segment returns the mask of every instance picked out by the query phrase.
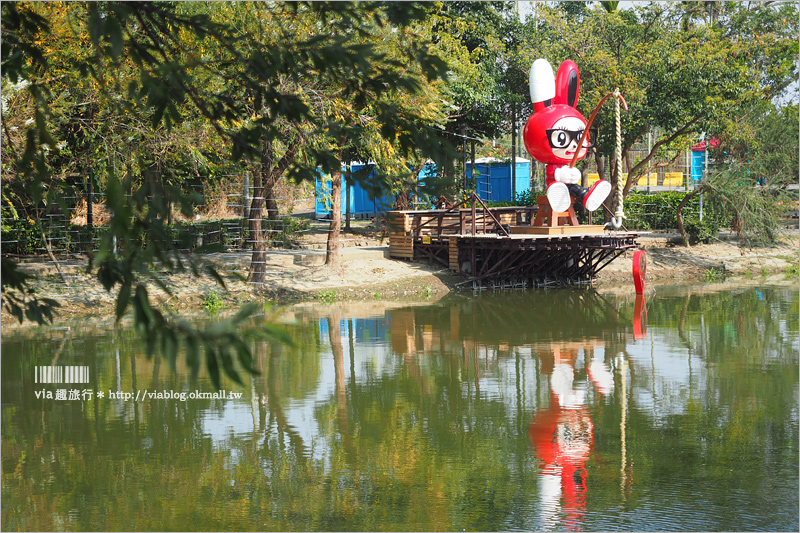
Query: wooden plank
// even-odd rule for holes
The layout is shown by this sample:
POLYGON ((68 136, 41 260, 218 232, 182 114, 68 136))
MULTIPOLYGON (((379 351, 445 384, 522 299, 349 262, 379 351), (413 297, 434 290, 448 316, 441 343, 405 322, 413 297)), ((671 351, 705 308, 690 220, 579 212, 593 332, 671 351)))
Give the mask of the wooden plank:
POLYGON ((460 270, 459 261, 458 238, 456 237, 449 237, 448 242, 449 266, 450 270, 456 272, 460 270))
POLYGON ((501 223, 504 224, 512 225, 516 223, 516 213, 512 212, 508 212, 506 213, 499 213, 498 218, 501 223))
POLYGON ((390 238, 389 247, 389 255, 394 258, 413 259, 414 244, 412 236, 395 236, 390 238))
POLYGON ((600 234, 604 233, 605 229, 603 225, 585 225, 548 227, 550 226, 529 226, 524 225, 520 226, 511 226, 511 231, 512 235, 519 234, 546 235, 565 235, 588 234, 600 234))
POLYGON ((388 229, 392 232, 396 232, 407 233, 411 231, 411 224, 414 216, 406 212, 401 212, 393 211, 388 213, 387 214, 387 223, 388 229))

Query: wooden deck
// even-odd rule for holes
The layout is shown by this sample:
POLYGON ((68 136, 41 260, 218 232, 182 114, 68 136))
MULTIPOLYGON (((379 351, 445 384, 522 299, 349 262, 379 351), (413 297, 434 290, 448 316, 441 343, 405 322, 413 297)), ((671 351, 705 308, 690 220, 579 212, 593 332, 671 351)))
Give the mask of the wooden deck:
POLYGON ((634 232, 605 230, 603 226, 589 225, 544 227, 531 225, 536 213, 536 207, 512 207, 492 208, 478 207, 474 201, 472 207, 464 209, 389 212, 387 217, 390 256, 396 258, 440 263, 465 277, 463 284, 476 288, 517 288, 556 285, 573 285, 590 284, 601 269, 626 250, 639 247, 635 240, 640 234, 634 232))

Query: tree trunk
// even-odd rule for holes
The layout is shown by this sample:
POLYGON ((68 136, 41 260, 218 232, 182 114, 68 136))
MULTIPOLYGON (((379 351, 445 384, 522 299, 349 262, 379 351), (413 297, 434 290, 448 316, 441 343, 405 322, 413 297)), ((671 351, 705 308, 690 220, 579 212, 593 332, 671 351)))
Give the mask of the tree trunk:
POLYGON ((262 146, 261 161, 261 167, 258 172, 253 172, 254 190, 250 209, 249 228, 249 234, 253 244, 253 250, 248 281, 254 284, 261 284, 265 281, 266 273, 266 258, 267 244, 264 238, 262 226, 263 211, 266 204, 266 198, 265 183, 272 168, 273 164, 274 149, 271 140, 265 140, 262 146))
POLYGON ((607 181, 605 169, 605 159, 603 155, 599 152, 595 152, 595 158, 597 163, 597 167, 599 179, 607 181))
POLYGON ((251 240, 253 241, 253 251, 248 279, 250 283, 259 284, 264 282, 266 275, 266 261, 267 243, 264 237, 262 226, 263 211, 265 207, 277 218, 277 207, 274 203, 274 187, 278 180, 293 162, 302 140, 299 136, 292 140, 286 152, 276 166, 274 162, 274 148, 271 140, 265 139, 262 144, 261 167, 258 172, 253 172, 253 195, 248 226, 251 240), (270 200, 273 205, 269 205, 270 200))
POLYGON ((683 240, 686 247, 690 247, 689 240, 684 226, 682 213, 683 207, 687 204, 688 200, 700 193, 704 187, 701 186, 687 194, 685 196, 679 204, 676 210, 676 217, 678 228, 683 240))
POLYGON ((270 177, 264 187, 265 205, 267 212, 267 218, 270 220, 279 220, 279 211, 275 196, 275 186, 277 183, 277 179, 270 179, 273 177, 270 177))
MULTIPOLYGON (((345 189, 345 200, 346 204, 345 206, 346 214, 345 225, 345 229, 348 233, 351 231, 350 225, 351 217, 351 190, 352 184, 350 179, 347 176, 344 181, 345 189)), ((348 175, 349 177, 350 168, 348 164, 348 175)))
POLYGON ((343 437, 348 435, 348 412, 346 396, 345 374, 341 333, 341 319, 335 312, 334 316, 329 316, 327 320, 329 332, 329 339, 334 360, 335 386, 337 409, 337 417, 343 437))
POLYGON ((342 176, 340 168, 336 167, 331 173, 332 179, 332 208, 326 252, 326 266, 333 269, 339 269, 341 265, 339 248, 341 228, 341 198, 342 176))

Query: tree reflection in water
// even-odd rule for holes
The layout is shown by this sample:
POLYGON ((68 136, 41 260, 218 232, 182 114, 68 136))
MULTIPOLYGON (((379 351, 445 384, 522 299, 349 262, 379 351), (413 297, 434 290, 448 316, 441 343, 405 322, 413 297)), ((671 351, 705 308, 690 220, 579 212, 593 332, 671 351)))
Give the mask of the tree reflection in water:
POLYGON ((533 291, 500 294, 454 295, 444 302, 415 305, 384 304, 355 308, 313 306, 295 314, 294 347, 258 343, 253 351, 260 373, 244 386, 242 400, 47 402, 33 396, 33 367, 51 362, 56 349, 61 359, 92 366, 94 385, 105 392, 137 389, 208 390, 209 382, 190 383, 188 376, 148 359, 132 331, 82 333, 50 330, 3 337, 2 380, 3 530, 288 530, 441 530, 592 529, 797 530, 797 481, 798 293, 761 288, 757 291, 661 294, 648 301, 650 327, 635 327, 633 318, 648 316, 631 297, 602 296, 590 291, 533 291))

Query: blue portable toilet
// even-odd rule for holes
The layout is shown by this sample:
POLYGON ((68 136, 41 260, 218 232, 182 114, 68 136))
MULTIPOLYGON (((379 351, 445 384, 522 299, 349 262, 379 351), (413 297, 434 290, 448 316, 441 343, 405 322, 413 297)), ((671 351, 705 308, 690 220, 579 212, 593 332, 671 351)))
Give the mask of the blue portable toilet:
MULTIPOLYGON (((691 157, 691 177, 694 182, 700 181, 703 178, 705 170, 706 145, 705 141, 701 141, 691 147, 692 156, 691 157)), ((710 148, 716 148, 719 144, 719 140, 712 138, 709 142, 710 148)), ((711 161, 709 161, 709 165, 712 165, 711 161)))
POLYGON ((704 168, 705 164, 705 151, 702 150, 696 151, 693 150, 691 154, 691 178, 693 182, 699 182, 703 177, 704 168))
MULTIPOLYGON (((350 186, 350 213, 356 218, 370 217, 391 210, 395 199, 388 191, 383 197, 374 197, 357 182, 350 186)), ((329 216, 331 209, 331 195, 332 187, 330 175, 322 175, 318 172, 315 182, 316 191, 315 198, 315 217, 319 219, 329 216)), ((418 179, 422 181, 427 177, 435 174, 435 165, 427 164, 418 175, 418 179)), ((367 165, 374 169, 375 163, 351 162, 350 167, 352 172, 362 171, 367 165)), ((345 215, 347 211, 346 199, 347 197, 343 180, 343 186, 341 190, 341 214, 345 215)), ((370 170, 370 177, 374 175, 374 170, 370 170)), ((345 171, 344 164, 341 171, 345 171)))
MULTIPOLYGON (((350 213, 357 217, 370 216, 387 211, 391 208, 393 201, 388 195, 383 197, 372 197, 369 192, 355 182, 349 186, 350 192, 350 213)), ((332 183, 331 176, 318 173, 315 182, 316 189, 315 214, 316 218, 324 218, 330 214, 332 201, 331 200, 332 183)), ((352 162, 350 166, 352 172, 358 172, 369 166, 374 168, 374 163, 352 162)), ((341 213, 343 216, 347 212, 345 183, 343 177, 343 186, 341 190, 341 213)), ((346 168, 344 164, 342 168, 343 173, 346 168)), ((370 175, 375 172, 371 170, 370 175)))
MULTIPOLYGON (((511 162, 490 157, 475 159, 475 179, 472 181, 472 170, 468 161, 467 176, 472 182, 479 197, 485 201, 500 202, 513 201, 511 181, 512 173, 511 162)), ((518 157, 515 159, 516 173, 515 191, 517 194, 530 189, 530 160, 518 157)))
MULTIPOLYGON (((382 196, 374 196, 360 185, 354 182, 350 187, 351 214, 357 216, 372 216, 386 211, 390 209, 394 201, 390 194, 386 193, 382 196)), ((352 162, 349 167, 353 173, 363 171, 367 166, 367 174, 370 179, 374 177, 376 168, 373 162, 366 163, 356 162, 352 162)), ((343 187, 343 198, 346 198, 346 192, 343 187)))

